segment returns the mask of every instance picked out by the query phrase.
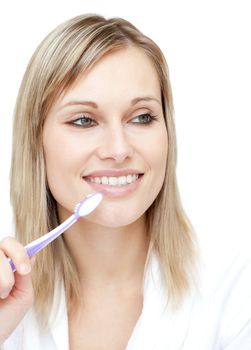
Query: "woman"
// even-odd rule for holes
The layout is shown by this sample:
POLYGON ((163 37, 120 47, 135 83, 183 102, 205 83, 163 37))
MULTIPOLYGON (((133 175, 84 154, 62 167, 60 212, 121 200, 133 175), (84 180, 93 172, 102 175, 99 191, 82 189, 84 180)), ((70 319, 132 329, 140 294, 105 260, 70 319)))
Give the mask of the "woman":
MULTIPOLYGON (((238 287, 239 281, 233 268, 224 283, 217 283, 218 293, 212 294, 216 285, 210 282, 204 283, 196 269, 196 245, 192 227, 181 206, 176 181, 176 144, 172 97, 165 58, 156 44, 127 21, 120 19, 107 20, 99 16, 87 15, 74 18, 57 27, 40 45, 32 57, 25 74, 16 103, 13 138, 13 153, 11 175, 11 198, 15 217, 16 238, 5 238, 0 245, 0 317, 1 325, 0 342, 4 349, 168 349, 242 349, 250 342, 251 314, 244 313, 231 332, 226 335, 225 329, 232 314, 225 321, 222 307, 235 304, 233 280, 238 287), (92 214, 80 220, 59 238, 30 261, 23 246, 59 224, 71 214, 76 203, 93 190, 104 193, 104 200, 92 214), (18 269, 13 275, 6 256, 11 258, 18 269), (205 326, 201 338, 201 321, 209 314, 209 319, 205 326), (231 293, 231 304, 226 298, 231 293)), ((246 263, 238 265, 238 276, 245 280, 246 263)))

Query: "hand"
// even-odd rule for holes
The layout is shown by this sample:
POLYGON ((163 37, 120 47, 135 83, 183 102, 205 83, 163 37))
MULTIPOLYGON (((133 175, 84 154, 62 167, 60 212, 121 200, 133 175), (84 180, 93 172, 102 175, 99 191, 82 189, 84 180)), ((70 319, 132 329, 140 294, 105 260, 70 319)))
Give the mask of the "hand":
POLYGON ((0 243, 0 326, 0 346, 6 340, 18 325, 33 303, 33 289, 31 275, 31 270, 35 260, 34 258, 30 259, 24 247, 15 239, 11 237, 5 237, 0 243), (15 266, 17 271, 13 273, 7 257, 11 258, 15 266))

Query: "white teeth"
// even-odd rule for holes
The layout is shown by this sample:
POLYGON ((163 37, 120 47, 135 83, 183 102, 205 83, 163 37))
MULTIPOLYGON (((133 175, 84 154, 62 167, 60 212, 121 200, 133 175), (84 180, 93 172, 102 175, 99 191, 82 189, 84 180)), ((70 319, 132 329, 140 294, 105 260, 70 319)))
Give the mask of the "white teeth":
POLYGON ((111 186, 121 186, 129 184, 134 182, 138 179, 139 175, 137 174, 130 175, 131 175, 116 177, 105 177, 107 176, 99 177, 92 177, 88 178, 88 181, 97 183, 98 184, 108 185, 109 184, 111 186))
POLYGON ((108 179, 109 185, 111 185, 116 186, 118 183, 118 179, 115 177, 109 177, 108 179))
POLYGON ((127 178, 127 183, 132 183, 132 175, 128 175, 127 178))
POLYGON ((102 177, 101 179, 101 183, 107 185, 109 182, 109 178, 107 177, 102 177))
POLYGON ((93 182, 99 183, 100 184, 101 183, 101 179, 97 177, 96 176, 93 182))
POLYGON ((127 177, 126 176, 122 176, 118 178, 118 184, 121 185, 126 185, 127 183, 127 177))

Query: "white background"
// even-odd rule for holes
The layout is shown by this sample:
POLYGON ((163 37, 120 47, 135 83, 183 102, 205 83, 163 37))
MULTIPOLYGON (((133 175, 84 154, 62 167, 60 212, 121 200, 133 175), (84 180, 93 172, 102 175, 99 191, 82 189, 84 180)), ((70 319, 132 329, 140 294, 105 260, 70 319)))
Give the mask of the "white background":
POLYGON ((167 1, 88 1, 22 1, 1 2, 0 9, 0 138, 1 161, 0 170, 0 211, 1 217, 0 236, 10 235, 11 231, 11 211, 9 203, 9 174, 11 142, 12 114, 19 86, 29 58, 42 39, 56 26, 65 20, 83 13, 97 13, 108 17, 119 16, 128 19, 146 34, 156 41, 163 51, 168 61, 173 91, 176 115, 175 114, 178 142, 178 156, 177 175, 183 205, 199 236, 204 238, 208 245, 218 243, 223 255, 226 250, 234 249, 239 242, 251 243, 250 205, 251 193, 250 181, 251 177, 250 157, 251 145, 251 20, 250 1, 179 0, 167 1))

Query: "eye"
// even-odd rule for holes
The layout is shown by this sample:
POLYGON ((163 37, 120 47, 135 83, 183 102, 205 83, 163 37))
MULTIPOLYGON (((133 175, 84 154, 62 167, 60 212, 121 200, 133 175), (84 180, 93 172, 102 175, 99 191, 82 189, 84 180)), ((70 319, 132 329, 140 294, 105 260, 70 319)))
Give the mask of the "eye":
POLYGON ((152 115, 149 113, 146 113, 142 114, 132 119, 133 120, 138 120, 135 122, 131 122, 134 124, 151 124, 152 122, 157 120, 156 116, 152 115))
POLYGON ((92 119, 83 115, 83 116, 80 117, 70 122, 70 124, 74 124, 73 125, 78 127, 87 128, 92 127, 97 124, 96 121, 95 121, 92 119))

